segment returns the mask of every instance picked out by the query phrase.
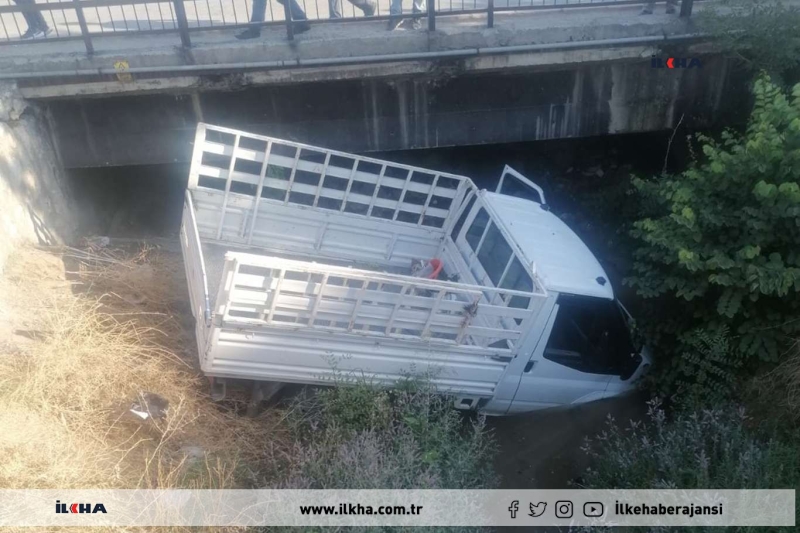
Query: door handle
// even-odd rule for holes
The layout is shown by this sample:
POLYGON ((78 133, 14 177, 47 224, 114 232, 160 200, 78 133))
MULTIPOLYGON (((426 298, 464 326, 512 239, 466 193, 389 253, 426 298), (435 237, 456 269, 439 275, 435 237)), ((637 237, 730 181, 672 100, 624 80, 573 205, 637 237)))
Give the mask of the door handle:
POLYGON ((524 368, 524 373, 526 373, 530 372, 535 365, 536 361, 531 360, 530 362, 529 360, 524 368))

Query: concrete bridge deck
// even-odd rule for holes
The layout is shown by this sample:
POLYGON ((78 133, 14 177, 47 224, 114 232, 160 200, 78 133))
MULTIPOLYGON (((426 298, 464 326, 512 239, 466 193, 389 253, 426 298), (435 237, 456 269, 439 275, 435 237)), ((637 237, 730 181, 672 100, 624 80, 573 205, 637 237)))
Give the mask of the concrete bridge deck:
MULTIPOLYGON (((360 21, 355 23, 315 24, 309 32, 296 36, 294 42, 287 42, 284 26, 265 27, 260 38, 244 41, 235 39, 235 29, 192 32, 192 49, 182 50, 177 34, 120 34, 93 38, 96 53, 88 58, 82 41, 32 42, 0 47, 0 79, 18 79, 26 97, 38 98, 164 90, 197 86, 200 74, 238 74, 234 82, 243 85, 391 75, 427 71, 435 67, 430 60, 439 59, 439 67, 458 64, 457 69, 481 70, 632 58, 647 58, 669 42, 661 39, 696 33, 692 20, 664 14, 663 4, 654 15, 641 16, 639 4, 598 8, 577 8, 496 13, 494 28, 487 28, 485 14, 438 17, 436 31, 406 29, 387 32, 384 21, 360 21), (115 67, 123 60, 134 77, 117 77, 115 67)), ((204 88, 213 88, 216 81, 206 76, 204 88)))

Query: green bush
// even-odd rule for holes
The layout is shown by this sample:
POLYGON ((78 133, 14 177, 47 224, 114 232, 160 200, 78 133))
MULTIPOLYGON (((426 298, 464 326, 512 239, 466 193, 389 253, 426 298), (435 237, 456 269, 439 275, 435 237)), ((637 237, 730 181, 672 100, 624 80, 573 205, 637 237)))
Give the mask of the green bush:
MULTIPOLYGON (((310 397, 296 399, 290 407, 287 420, 296 439, 294 447, 286 455, 289 462, 279 482, 272 485, 286 489, 487 489, 496 487, 497 479, 492 467, 495 450, 494 441, 485 424, 485 418, 468 419, 454 409, 452 398, 438 395, 427 381, 410 379, 391 390, 376 388, 365 382, 341 383, 334 387, 313 391, 310 397)), ((442 531, 484 531, 480 528, 404 528, 358 527, 337 530, 433 532, 442 531)), ((304 528, 304 531, 325 531, 325 528, 304 528)), ((280 531, 286 528, 266 528, 270 531, 280 531)))
POLYGON ((452 399, 439 395, 425 382, 409 380, 395 390, 377 389, 364 382, 316 391, 311 398, 299 401, 291 408, 289 418, 298 440, 293 461, 282 485, 286 488, 331 489, 468 489, 491 488, 497 483, 492 468, 495 445, 482 416, 470 422, 453 408, 452 399))
POLYGON ((654 301, 654 313, 645 328, 658 354, 678 354, 665 361, 662 385, 674 392, 678 381, 695 386, 703 378, 698 390, 723 391, 740 370, 751 372, 759 363, 776 363, 800 329, 800 184, 800 84, 789 98, 764 76, 755 83, 755 105, 745 134, 725 132, 719 142, 702 135, 698 136, 705 159, 681 174, 649 180, 633 179, 642 204, 653 211, 634 224, 632 235, 637 242, 632 275, 625 280, 640 296, 654 301), (714 360, 704 357, 713 351, 714 360), (706 344, 706 354, 699 348, 706 344))
POLYGON ((735 394, 736 376, 742 365, 742 358, 732 357, 730 346, 730 340, 727 327, 723 326, 716 331, 697 329, 681 335, 680 353, 667 372, 659 375, 664 382, 674 386, 677 392, 673 397, 677 405, 686 408, 698 407, 704 404, 714 405, 726 402, 735 394))
MULTIPOLYGON (((581 481, 581 487, 595 489, 763 489, 794 488, 800 486, 800 444, 795 435, 767 438, 759 438, 750 427, 751 423, 743 409, 728 407, 681 414, 669 421, 656 400, 650 403, 647 422, 631 422, 627 428, 622 428, 609 418, 607 430, 592 439, 587 439, 584 449, 593 460, 581 481)), ((725 531, 747 531, 794 532, 795 528, 731 528, 725 531)), ((706 531, 706 528, 692 528, 692 531, 706 531)), ((668 532, 671 528, 656 528, 668 532)), ((707 528, 712 533, 719 528, 707 528)))

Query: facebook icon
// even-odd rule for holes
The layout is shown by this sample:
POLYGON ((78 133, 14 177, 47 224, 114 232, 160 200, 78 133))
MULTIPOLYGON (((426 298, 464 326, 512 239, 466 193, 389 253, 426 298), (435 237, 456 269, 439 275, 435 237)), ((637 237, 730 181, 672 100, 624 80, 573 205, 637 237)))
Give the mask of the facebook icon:
POLYGON ((512 500, 510 507, 509 506, 510 515, 512 519, 515 519, 519 506, 519 500, 514 500, 513 502, 512 500))

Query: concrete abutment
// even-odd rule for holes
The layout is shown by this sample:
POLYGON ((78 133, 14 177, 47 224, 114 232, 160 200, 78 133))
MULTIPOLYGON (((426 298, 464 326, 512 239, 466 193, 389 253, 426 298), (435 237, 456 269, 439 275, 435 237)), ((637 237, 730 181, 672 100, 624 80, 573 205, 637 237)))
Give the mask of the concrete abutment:
POLYGON ((0 272, 2 272, 8 255, 21 243, 48 245, 58 244, 72 239, 77 228, 77 217, 74 202, 52 132, 47 107, 23 100, 13 83, 0 85, 0 272))

